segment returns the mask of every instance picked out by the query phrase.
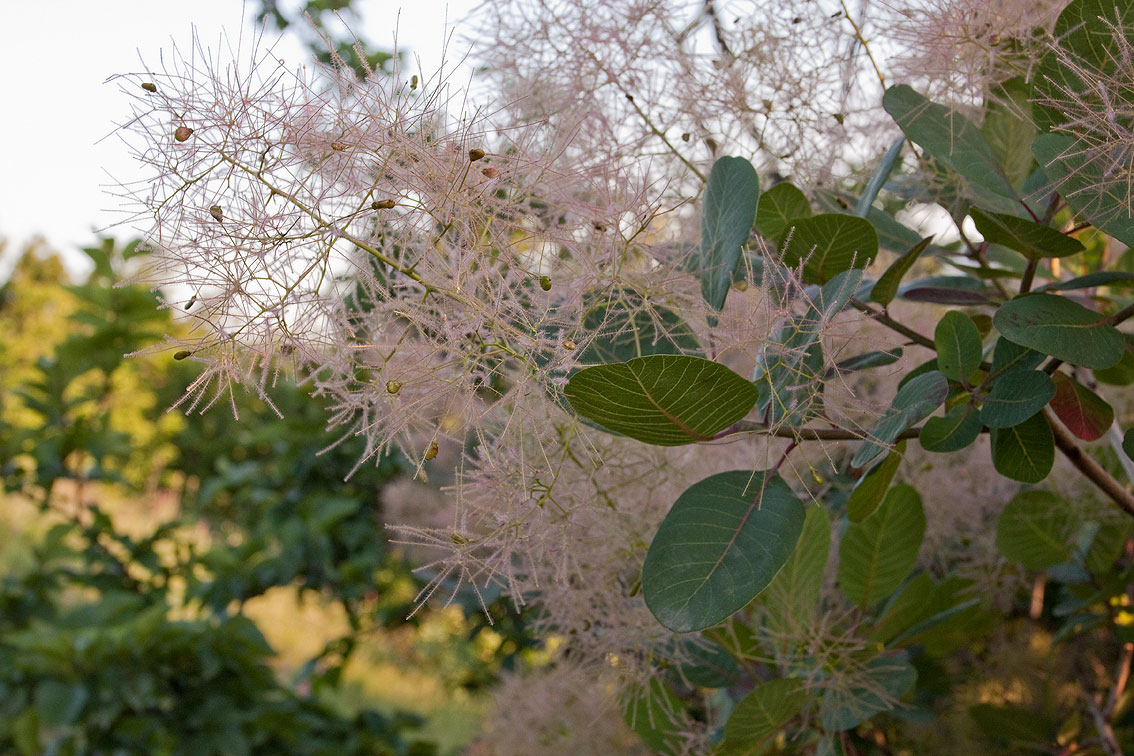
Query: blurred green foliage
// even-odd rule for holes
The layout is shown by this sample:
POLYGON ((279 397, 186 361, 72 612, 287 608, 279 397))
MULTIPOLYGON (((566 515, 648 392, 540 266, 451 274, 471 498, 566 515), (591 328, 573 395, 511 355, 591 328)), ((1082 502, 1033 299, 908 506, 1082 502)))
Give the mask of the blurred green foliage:
MULTIPOLYGON (((386 542, 378 491, 404 468, 396 456, 363 466, 346 480, 363 451, 353 438, 329 449, 322 406, 303 389, 281 381, 272 397, 283 418, 250 396, 237 397, 241 422, 219 409, 187 422, 166 411, 193 378, 194 368, 163 353, 125 358, 179 328, 146 287, 122 284, 139 246, 104 241, 84 250, 94 269, 80 285, 67 285, 59 259, 27 252, 0 291, 0 326, 13 335, 0 351, 0 479, 5 513, 0 530, 0 752, 22 754, 430 754, 439 749, 421 733, 425 719, 386 701, 357 700, 358 681, 343 674, 363 646, 372 658, 384 633, 411 633, 413 650, 406 664, 424 662, 446 687, 474 696, 531 644, 523 626, 499 602, 488 608, 502 623, 491 629, 478 608, 464 616, 426 610, 406 622, 421 583, 386 542), (270 647, 248 607, 278 600, 280 590, 312 598, 320 608, 322 648, 301 662, 270 647)), ((440 733, 450 747, 471 737, 472 732, 440 733)), ((292 621, 287 608, 270 619, 285 626, 292 621)))

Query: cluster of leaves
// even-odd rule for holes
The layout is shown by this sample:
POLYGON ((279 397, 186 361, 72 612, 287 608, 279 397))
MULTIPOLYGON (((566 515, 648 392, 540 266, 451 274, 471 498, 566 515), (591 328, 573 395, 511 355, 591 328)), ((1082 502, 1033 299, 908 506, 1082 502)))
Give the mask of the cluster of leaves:
MULTIPOLYGON (((324 410, 300 387, 281 387, 275 398, 287 419, 278 418, 260 403, 242 402, 243 413, 261 421, 243 425, 221 412, 181 425, 165 412, 191 378, 184 361, 122 357, 177 327, 145 287, 118 285, 138 245, 117 249, 110 240, 84 251, 95 268, 83 285, 66 287, 75 307, 64 324, 67 334, 6 397, 0 436, 3 490, 8 503, 38 508, 44 533, 29 532, 29 554, 0 575, 0 752, 84 754, 135 752, 162 754, 429 754, 437 749, 420 735, 421 717, 364 709, 354 714, 342 705, 343 668, 369 632, 403 625, 420 584, 387 544, 378 507, 378 490, 403 468, 397 457, 361 468, 345 486, 342 479, 357 464, 360 444, 350 439, 322 455, 324 410), (339 604, 350 623, 349 634, 333 639, 286 684, 277 678, 277 655, 244 610, 245 603, 277 587, 317 593, 339 604), (174 512, 141 537, 116 514, 113 502, 155 483, 178 501, 174 512)), ((493 656, 465 654, 457 682, 472 690, 491 683, 502 663, 531 642, 522 625, 516 621, 495 630, 514 642, 493 656)), ((2 291, 0 317, 21 298, 10 285, 2 291)), ((471 644, 487 621, 468 622, 471 644)))
MULTIPOLYGON (((1134 283, 1131 255, 1111 255, 1104 235, 1132 244, 1131 202, 1113 187, 1096 141, 1077 134, 1053 102, 1094 85, 1083 81, 1083 60, 1107 65, 1106 49, 1130 49, 1134 13, 1092 0, 1076 0, 1061 15, 1055 33, 1060 45, 1048 53, 1033 80, 1008 79, 989 97, 976 121, 903 85, 888 89, 882 104, 903 132, 860 197, 820 194, 813 200, 787 182, 760 194, 756 171, 742 158, 720 158, 708 178, 703 201, 702 244, 692 259, 708 306, 721 311, 754 229, 781 253, 751 266, 769 287, 780 265, 798 270, 808 289, 800 294, 804 312, 786 317, 764 350, 752 381, 699 353, 696 344, 677 344, 628 319, 611 330, 638 332, 652 353, 633 352, 627 343, 605 343, 603 363, 574 373, 564 391, 572 409, 588 422, 648 444, 676 447, 754 430, 791 439, 784 456, 812 440, 862 438, 830 471, 838 484, 822 501, 806 504, 774 468, 723 472, 695 483, 679 496, 653 538, 641 572, 644 601, 661 624, 679 633, 700 633, 715 649, 705 664, 649 685, 627 710, 628 719, 660 750, 673 753, 677 739, 662 711, 698 716, 697 688, 715 688, 726 723, 718 734, 721 754, 864 752, 875 746, 862 726, 883 711, 915 722, 941 693, 930 682, 944 657, 998 619, 967 579, 914 572, 927 521, 917 489, 895 481, 907 438, 936 453, 957 453, 988 433, 993 465, 1001 475, 1032 487, 1049 478, 1058 449, 1124 515, 1134 515, 1134 497, 1094 457, 1114 468, 1115 452, 1134 457, 1132 430, 1116 448, 1083 446, 1102 439, 1115 422, 1115 411, 1094 389, 1095 381, 1127 386, 1134 379, 1131 337, 1117 328, 1134 313, 1125 291, 1134 283), (897 361, 896 352, 870 352, 830 365, 820 338, 822 325, 849 307, 871 317, 934 356, 906 374, 888 408, 866 433, 834 427, 822 405, 828 371, 865 370, 897 361), (970 218, 984 242, 935 246, 874 204, 884 185, 900 197, 938 201, 960 226, 970 218), (931 337, 893 319, 888 307, 896 298, 946 306, 931 337), (915 187, 919 172, 896 170, 906 142, 922 164, 947 179, 937 194, 915 187), (815 649, 806 629, 830 619, 840 601, 848 617, 831 633, 845 640, 842 649, 815 649), (837 598, 822 594, 832 529, 838 533, 837 598), (903 282, 922 256, 959 273, 903 282), (875 281, 865 275, 882 245, 901 253, 875 281)), ((1102 628, 1104 648, 1126 643, 1131 572, 1129 518, 1064 500, 1044 489, 1028 489, 1008 503, 998 525, 998 545, 1006 558, 1053 581, 1048 612, 1062 641, 1102 628)), ((1051 747, 1107 753, 1134 738, 1125 686, 1128 657, 1107 705, 1085 704, 1097 728, 1017 726, 1030 713, 986 706, 973 714, 1000 742, 1041 752, 1051 747)), ((1134 131, 1128 108, 1108 115, 1134 131)))

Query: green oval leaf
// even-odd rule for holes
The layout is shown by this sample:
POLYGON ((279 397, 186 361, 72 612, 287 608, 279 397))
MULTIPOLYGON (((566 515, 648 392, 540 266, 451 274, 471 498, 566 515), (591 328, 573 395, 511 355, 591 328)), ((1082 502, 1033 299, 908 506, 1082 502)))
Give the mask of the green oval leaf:
POLYGON ((1019 252, 1031 260, 1064 257, 1083 251, 1084 247, 1078 240, 1060 233, 1057 229, 1015 216, 1004 214, 987 212, 977 207, 971 207, 969 212, 978 230, 987 242, 1001 245, 1019 252))
POLYGON ((905 430, 930 415, 945 399, 949 391, 947 378, 937 370, 932 370, 910 380, 899 389, 890 407, 872 429, 868 438, 858 450, 850 462, 853 467, 861 468, 877 456, 905 430))
POLYGON ((661 624, 677 632, 690 632, 717 624, 745 606, 768 585, 792 555, 806 519, 804 506, 784 481, 772 472, 731 471, 711 476, 695 484, 681 494, 655 534, 643 565, 642 584, 646 604, 661 624))
POLYGON ((796 220, 781 240, 784 264, 794 268, 803 262, 803 278, 810 283, 825 283, 838 274, 853 267, 864 268, 874 259, 878 250, 878 237, 873 227, 867 220, 849 215, 829 213, 796 220))
POLYGON ((722 308, 743 247, 747 241, 754 222, 759 195, 759 182, 755 169, 746 159, 738 157, 722 157, 715 162, 709 176, 705 192, 702 214, 702 238, 700 252, 700 274, 703 298, 717 311, 722 308))
POLYGON ((1055 390, 1051 403, 1051 408, 1063 424, 1076 436, 1086 441, 1094 441, 1102 437, 1114 422, 1115 415, 1113 409, 1106 401, 1071 377, 1057 372, 1053 376, 1055 390))
POLYGON ((919 436, 919 442, 926 451, 942 453, 958 451, 972 444, 979 436, 983 426, 979 414, 971 404, 967 402, 953 408, 942 417, 933 417, 926 420, 919 436))
POLYGON ((1122 87, 1099 87, 1098 82, 1107 83, 1122 75, 1124 63, 1119 50, 1128 49, 1130 36, 1134 36, 1134 5, 1110 0, 1078 0, 1068 3, 1057 19, 1052 34, 1058 45, 1050 48, 1040 61, 1034 76, 1033 117, 1042 130, 1050 130, 1067 122, 1069 109, 1084 110, 1102 114, 1110 109, 1114 118, 1128 127, 1134 96, 1122 87))
POLYGON ((1006 198, 1017 199, 1017 194, 1001 168, 994 152, 976 126, 961 114, 942 105, 933 103, 907 85, 898 85, 889 88, 883 96, 883 107, 894 119, 905 134, 933 157, 948 166, 972 185, 1006 198))
POLYGON ((755 386, 724 366, 699 357, 680 355, 651 355, 616 364, 596 366, 579 371, 568 382, 564 394, 575 412, 611 430, 650 444, 672 446, 704 441, 744 417, 756 403, 758 392, 755 386))
POLYGON ((990 428, 1006 428, 1023 422, 1037 413, 1052 399, 1056 390, 1051 378, 1045 372, 1034 370, 1018 370, 1009 372, 995 380, 988 395, 983 398, 983 404, 980 411, 980 421, 990 428))
POLYGON ((860 522, 873 513, 884 497, 899 467, 906 449, 907 442, 903 440, 881 461, 875 465, 859 479, 848 498, 847 507, 847 517, 852 522, 860 522))
POLYGON ((870 295, 871 300, 885 307, 892 301, 897 294, 901 280, 908 272, 916 261, 929 245, 934 236, 923 238, 891 264, 875 284, 870 295))
POLYGON ((782 678, 760 684, 735 706, 725 726, 723 747, 720 756, 755 756, 766 751, 771 738, 790 720, 799 713, 808 699, 808 694, 802 681, 794 678, 782 678))
POLYGON ((766 626, 774 632, 789 633, 791 629, 810 625, 816 618, 828 558, 831 536, 831 527, 826 508, 821 505, 807 507, 802 531, 792 555, 761 596, 761 604, 764 609, 766 626))
POLYGON ((1098 382, 1109 385, 1126 386, 1134 382, 1134 349, 1128 347, 1120 361, 1112 367, 1105 369, 1097 369, 1093 371, 1094 377, 1098 382))
POLYGON ((1004 337, 1017 344, 1031 348, 1069 363, 1095 369, 1113 366, 1123 358, 1125 343, 1121 333, 1105 320, 1103 316, 1062 296, 1040 293, 1016 298, 1002 305, 994 316, 994 325, 1004 337))
POLYGON ((888 491, 882 503, 874 513, 861 522, 848 525, 842 540, 839 553, 838 584, 848 598, 864 610, 884 599, 903 583, 915 563, 924 534, 926 522, 921 500, 916 490, 907 485, 898 484, 888 491))
POLYGON ((760 195, 755 218, 755 228, 767 239, 778 239, 782 234, 795 220, 812 216, 811 206, 803 192, 789 182, 781 182, 760 195))
POLYGON ((958 382, 965 382, 980 366, 982 354, 980 331, 967 315, 957 311, 951 311, 946 313, 936 327, 935 334, 938 368, 948 379, 958 382))
POLYGON ((1043 480, 1051 470, 1054 460, 1054 440, 1051 428, 1042 413, 1037 413, 1022 423, 1008 428, 994 428, 991 432, 991 451, 994 467, 1005 477, 1025 483, 1037 483, 1043 480))
POLYGON ((1006 558, 1018 562, 1028 569, 1042 570, 1071 560, 1074 554, 1075 540, 1079 523, 1066 501, 1052 493, 1040 490, 1030 490, 1019 494, 1006 505, 997 523, 996 543, 999 550, 1006 558))
POLYGON ((1017 370, 1030 371, 1038 367, 1044 360, 1045 356, 1041 353, 1015 343, 1001 336, 996 342, 992 365, 992 374, 1000 374, 1017 370))

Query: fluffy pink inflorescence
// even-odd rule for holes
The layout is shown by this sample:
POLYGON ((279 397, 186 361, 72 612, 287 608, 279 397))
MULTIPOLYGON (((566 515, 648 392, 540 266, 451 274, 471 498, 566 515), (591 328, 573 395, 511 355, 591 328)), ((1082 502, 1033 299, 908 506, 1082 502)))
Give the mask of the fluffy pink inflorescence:
MULTIPOLYGON (((189 325, 190 337, 173 340, 204 367, 185 402, 203 410, 239 383, 263 395, 282 367, 296 372, 332 403, 331 428, 368 439, 367 460, 396 448, 417 464, 418 478, 446 478, 437 467, 449 456, 457 459, 443 508, 406 506, 392 537, 422 556, 430 580, 420 598, 452 597, 453 585, 501 589, 519 604, 539 601, 541 629, 562 638, 572 665, 641 684, 687 653, 645 608, 637 581, 650 536, 682 490, 715 471, 771 468, 788 441, 742 436, 707 446, 662 450, 598 431, 563 410, 562 387, 594 339, 619 333, 641 316, 668 340, 666 312, 681 313, 709 357, 749 374, 768 338, 806 299, 785 303, 778 291, 801 292, 795 277, 731 292, 726 309, 710 318, 685 259, 700 237, 694 201, 715 157, 726 154, 750 156, 761 170, 830 185, 895 135, 879 126, 877 102, 883 74, 867 54, 871 18, 820 11, 818 3, 626 2, 567 0, 532 5, 517 1, 486 4, 479 42, 503 105, 465 112, 441 74, 412 88, 400 71, 358 78, 342 60, 332 69, 289 70, 258 42, 246 53, 215 53, 199 43, 164 60, 159 71, 119 79, 136 104, 122 133, 149 175, 124 189, 153 251, 149 282, 177 295, 164 303, 189 325)), ((825 404, 826 421, 860 432, 864 416, 855 386, 846 382, 825 404)), ((853 315, 820 324, 829 361, 862 335, 853 315)), ((816 645, 839 633, 822 629, 816 645)))

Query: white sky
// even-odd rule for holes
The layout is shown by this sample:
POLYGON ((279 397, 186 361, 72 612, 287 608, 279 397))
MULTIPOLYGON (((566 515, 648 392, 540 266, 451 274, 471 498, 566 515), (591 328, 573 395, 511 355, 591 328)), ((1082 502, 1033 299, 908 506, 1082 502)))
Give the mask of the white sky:
MULTIPOLYGON (((105 83, 113 74, 141 71, 140 58, 156 61, 162 48, 188 45, 194 25, 204 45, 215 44, 224 28, 234 39, 238 33, 251 34, 241 0, 38 0, 34 2, 0 0, 0 236, 10 242, 0 265, 2 279, 26 241, 38 233, 73 262, 82 257, 77 248, 95 242, 95 230, 115 222, 114 198, 103 193, 110 175, 125 181, 137 174, 120 141, 110 138, 96 145, 128 112, 128 102, 115 83, 105 83)), ((400 48, 422 59, 422 71, 432 72, 439 64, 448 26, 468 15, 476 0, 355 0, 362 21, 355 32, 378 46, 392 47, 396 28, 400 48)), ((304 62, 307 54, 291 34, 276 49, 289 64, 304 62)), ((123 239, 133 234, 121 227, 107 232, 123 239)), ((450 61, 465 52, 454 47, 449 50, 450 61)))

